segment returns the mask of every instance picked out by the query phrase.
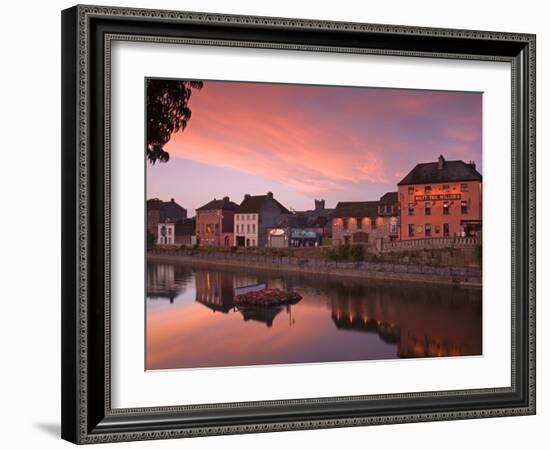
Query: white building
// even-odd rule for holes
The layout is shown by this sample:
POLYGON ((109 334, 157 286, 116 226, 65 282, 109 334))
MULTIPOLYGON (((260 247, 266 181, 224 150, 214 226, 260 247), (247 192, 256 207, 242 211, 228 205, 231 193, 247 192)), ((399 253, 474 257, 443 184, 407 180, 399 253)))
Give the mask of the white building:
POLYGON ((287 209, 274 198, 272 193, 270 192, 266 195, 252 196, 248 194, 244 197, 243 201, 235 212, 234 219, 234 246, 245 247, 266 246, 268 239, 268 229, 274 226, 283 215, 292 214, 287 209))
POLYGON ((175 245, 175 224, 168 222, 166 223, 159 223, 158 226, 157 241, 157 245, 175 245))

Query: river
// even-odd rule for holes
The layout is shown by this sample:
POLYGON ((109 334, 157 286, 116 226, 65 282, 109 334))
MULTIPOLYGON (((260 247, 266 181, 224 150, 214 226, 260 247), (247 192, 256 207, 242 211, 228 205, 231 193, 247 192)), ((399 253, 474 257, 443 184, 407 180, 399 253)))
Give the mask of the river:
POLYGON ((147 261, 146 335, 146 366, 147 370, 278 364, 478 355, 482 354, 482 313, 481 290, 447 286, 365 281, 356 279, 245 269, 147 261), (269 308, 236 308, 233 304, 233 288, 266 282, 268 287, 296 291, 303 297, 296 305, 269 308))

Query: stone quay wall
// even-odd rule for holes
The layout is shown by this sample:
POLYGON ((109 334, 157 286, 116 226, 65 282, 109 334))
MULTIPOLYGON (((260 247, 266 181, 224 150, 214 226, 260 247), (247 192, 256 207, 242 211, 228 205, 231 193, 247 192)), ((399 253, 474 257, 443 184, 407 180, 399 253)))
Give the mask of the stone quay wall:
POLYGON ((221 253, 207 252, 195 249, 175 249, 170 251, 164 250, 150 250, 147 255, 149 260, 163 262, 186 263, 198 265, 215 265, 241 267, 248 267, 256 269, 284 271, 372 279, 441 284, 475 287, 481 287, 482 279, 482 272, 480 267, 441 266, 412 264, 404 264, 384 262, 370 262, 366 261, 356 262, 329 261, 320 259, 285 256, 270 256, 232 253, 228 252, 221 253))

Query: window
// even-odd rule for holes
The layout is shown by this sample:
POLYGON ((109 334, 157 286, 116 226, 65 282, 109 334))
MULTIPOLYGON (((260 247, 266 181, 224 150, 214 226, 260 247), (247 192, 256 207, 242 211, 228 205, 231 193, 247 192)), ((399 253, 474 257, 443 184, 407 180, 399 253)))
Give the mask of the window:
POLYGON ((343 226, 344 230, 347 230, 348 228, 348 219, 345 219, 344 217, 343 222, 343 226))
POLYGON ((397 234, 397 224, 395 223, 390 223, 390 234, 397 234))
POLYGON ((363 218, 359 217, 357 218, 356 219, 356 228, 358 229, 362 229, 362 219, 363 218))
POLYGON ((461 214, 468 214, 468 205, 467 201, 461 201, 461 214))
POLYGON ((450 206, 448 202, 444 202, 443 205, 443 214, 445 215, 449 215, 449 208, 450 206))
POLYGON ((461 183, 461 192, 468 192, 468 185, 467 183, 463 183, 462 185, 461 183))
POLYGON ((425 186, 425 195, 430 195, 431 193, 431 186, 425 186))
POLYGON ((444 223, 443 226, 443 233, 444 237, 448 237, 449 235, 449 225, 448 223, 444 223))
POLYGON ((172 229, 173 228, 169 227, 167 229, 167 234, 170 235, 172 234, 172 229))
POLYGON ((373 230, 377 228, 377 220, 376 218, 372 218, 371 221, 371 229, 373 230))
POLYGON ((408 227, 408 236, 410 237, 414 237, 415 233, 415 228, 414 224, 409 224, 408 227))
POLYGON ((431 202, 425 202, 425 215, 431 215, 431 206, 432 208, 431 202))
POLYGON ((252 226, 252 233, 255 233, 256 231, 255 223, 253 223, 252 226))
POLYGON ((247 233, 250 233, 250 224, 247 224, 247 233))
POLYGON ((408 189, 408 193, 409 195, 413 195, 414 193, 414 188, 413 186, 409 186, 408 189))
POLYGON ((413 216, 414 214, 414 203, 409 203, 408 206, 408 214, 409 216, 413 216))
POLYGON ((426 224, 425 227, 425 235, 426 237, 430 237, 432 236, 432 232, 431 224, 426 224))
POLYGON ((442 189, 445 192, 449 192, 450 188, 450 186, 448 185, 444 185, 443 184, 442 189))

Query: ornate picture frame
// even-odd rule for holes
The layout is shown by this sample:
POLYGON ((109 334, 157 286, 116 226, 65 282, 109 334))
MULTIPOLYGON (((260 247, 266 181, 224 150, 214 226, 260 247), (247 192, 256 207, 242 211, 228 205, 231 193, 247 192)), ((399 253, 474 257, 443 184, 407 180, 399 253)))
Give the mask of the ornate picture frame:
POLYGON ((78 6, 62 11, 62 438, 78 444, 168 438, 462 419, 535 414, 535 35, 524 34, 244 16, 90 6, 78 6), (116 41, 154 42, 160 44, 189 44, 288 50, 507 62, 511 64, 512 212, 511 385, 507 387, 411 393, 341 396, 263 401, 117 409, 111 406, 111 382, 111 250, 110 154, 111 44, 116 41))

